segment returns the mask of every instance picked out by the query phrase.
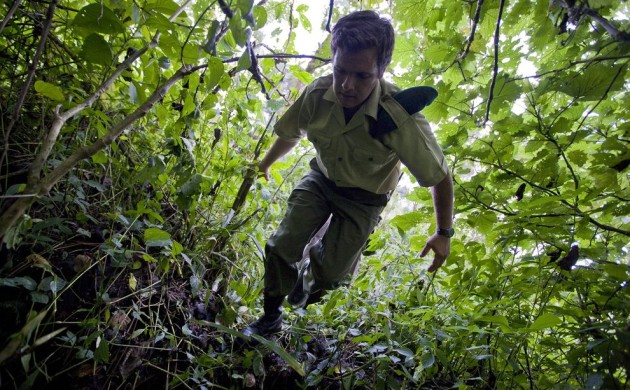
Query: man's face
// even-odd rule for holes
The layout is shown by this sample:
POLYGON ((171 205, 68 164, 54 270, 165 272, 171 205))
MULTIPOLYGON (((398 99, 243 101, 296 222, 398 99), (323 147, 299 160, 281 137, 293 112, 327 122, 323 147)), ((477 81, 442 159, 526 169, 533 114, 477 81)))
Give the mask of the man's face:
POLYGON ((352 52, 348 52, 338 49, 333 58, 333 89, 338 99, 344 108, 352 109, 357 108, 367 99, 378 82, 380 75, 378 71, 377 60, 377 52, 376 48, 370 48, 352 52))

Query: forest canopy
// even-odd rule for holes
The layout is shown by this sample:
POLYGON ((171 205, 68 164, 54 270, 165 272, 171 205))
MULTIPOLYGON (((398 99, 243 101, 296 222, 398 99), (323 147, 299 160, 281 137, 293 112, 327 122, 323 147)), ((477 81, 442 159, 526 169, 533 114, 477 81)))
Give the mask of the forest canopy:
POLYGON ((553 388, 626 389, 630 374, 630 188, 630 100, 627 74, 630 55, 630 6, 626 1, 604 0, 349 1, 201 0, 3 0, 0 4, 0 240, 0 388, 94 388, 159 386, 173 388, 553 388), (234 346, 244 326, 259 315, 265 241, 281 220, 288 195, 315 152, 305 139, 291 155, 274 165, 269 182, 259 179, 251 168, 273 141, 272 126, 305 85, 330 71, 329 29, 339 17, 358 9, 376 9, 392 21, 397 35, 392 64, 384 77, 402 88, 424 85, 437 89, 438 98, 423 111, 447 157, 455 185, 455 235, 447 263, 435 274, 425 271, 431 261, 418 255, 435 226, 430 191, 419 187, 409 175, 403 180, 363 254, 362 264, 350 285, 328 293, 321 304, 288 313, 281 337, 242 351, 234 346))

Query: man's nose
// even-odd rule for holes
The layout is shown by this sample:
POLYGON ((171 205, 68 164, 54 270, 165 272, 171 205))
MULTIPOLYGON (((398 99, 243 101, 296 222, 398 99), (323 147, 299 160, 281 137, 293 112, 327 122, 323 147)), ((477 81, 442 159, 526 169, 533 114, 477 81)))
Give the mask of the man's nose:
POLYGON ((342 85, 343 89, 347 91, 352 90, 354 89, 355 83, 355 79, 353 76, 353 75, 348 74, 344 79, 342 85))

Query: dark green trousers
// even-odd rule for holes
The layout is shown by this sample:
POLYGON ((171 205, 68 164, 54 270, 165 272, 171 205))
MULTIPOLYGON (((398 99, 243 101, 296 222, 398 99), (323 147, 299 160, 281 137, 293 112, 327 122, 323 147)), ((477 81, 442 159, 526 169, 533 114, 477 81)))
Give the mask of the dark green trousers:
POLYGON ((265 293, 271 296, 283 296, 288 294, 295 285, 298 273, 297 264, 302 258, 304 249, 312 237, 332 215, 329 227, 322 239, 321 246, 316 247, 319 253, 311 259, 310 266, 305 276, 308 281, 308 290, 315 291, 319 289, 331 290, 337 287, 342 280, 351 274, 367 239, 373 230, 387 202, 387 195, 373 194, 363 190, 337 187, 321 173, 311 170, 300 182, 289 197, 286 213, 277 230, 267 242, 265 249, 265 293))

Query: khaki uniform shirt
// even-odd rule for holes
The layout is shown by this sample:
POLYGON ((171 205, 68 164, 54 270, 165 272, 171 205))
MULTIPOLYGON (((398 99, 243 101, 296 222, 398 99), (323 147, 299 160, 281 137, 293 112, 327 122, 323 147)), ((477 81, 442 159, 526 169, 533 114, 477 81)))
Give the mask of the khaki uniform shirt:
POLYGON ((318 166, 325 176, 340 187, 357 187, 378 194, 383 194, 395 189, 399 178, 401 162, 409 169, 421 186, 431 187, 437 184, 446 176, 448 169, 445 158, 424 116, 420 114, 409 115, 390 95, 398 90, 395 86, 381 79, 369 97, 347 124, 344 118, 343 108, 334 94, 332 84, 332 74, 318 79, 306 87, 298 99, 277 122, 274 129, 279 137, 289 140, 298 140, 306 135, 316 149, 318 166), (369 129, 375 122, 380 104, 388 112, 399 128, 385 135, 382 142, 370 136, 369 129))

